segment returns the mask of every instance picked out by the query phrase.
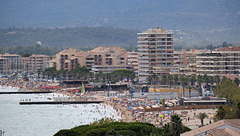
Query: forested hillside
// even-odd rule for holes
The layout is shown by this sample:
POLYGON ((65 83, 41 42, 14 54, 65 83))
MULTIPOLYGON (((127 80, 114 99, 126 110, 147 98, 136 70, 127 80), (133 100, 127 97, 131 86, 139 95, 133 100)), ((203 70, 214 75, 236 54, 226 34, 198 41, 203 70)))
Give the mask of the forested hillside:
POLYGON ((0 29, 0 44, 6 47, 11 46, 31 46, 36 44, 39 40, 43 46, 47 46, 62 47, 66 48, 69 47, 73 47, 77 48, 85 46, 86 49, 89 46, 93 47, 100 46, 124 46, 128 45, 129 46, 137 44, 137 33, 140 31, 133 30, 105 27, 78 27, 76 28, 53 29, 37 28, 16 28, 0 29))

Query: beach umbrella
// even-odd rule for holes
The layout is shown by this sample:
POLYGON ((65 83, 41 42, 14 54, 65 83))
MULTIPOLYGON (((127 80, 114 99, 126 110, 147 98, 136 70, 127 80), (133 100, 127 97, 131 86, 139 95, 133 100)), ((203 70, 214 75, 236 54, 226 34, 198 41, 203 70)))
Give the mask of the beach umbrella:
POLYGON ((169 114, 169 111, 166 111, 167 114, 169 114))
POLYGON ((152 108, 148 106, 145 108, 150 109, 152 108))
POLYGON ((213 115, 208 118, 211 120, 214 118, 214 115, 213 115))
POLYGON ((138 109, 142 109, 143 111, 144 108, 140 106, 139 108, 138 106, 138 109))
POLYGON ((165 115, 161 114, 158 116, 163 118, 164 116, 165 115))

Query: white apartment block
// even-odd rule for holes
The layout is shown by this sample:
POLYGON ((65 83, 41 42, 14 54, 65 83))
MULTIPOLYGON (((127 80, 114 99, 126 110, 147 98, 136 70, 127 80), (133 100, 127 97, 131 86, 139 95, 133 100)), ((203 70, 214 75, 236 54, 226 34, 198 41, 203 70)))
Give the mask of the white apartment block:
POLYGON ((138 53, 139 51, 138 60, 138 77, 140 82, 146 82, 147 77, 152 74, 155 73, 159 76, 170 73, 172 68, 174 64, 174 60, 173 56, 174 54, 173 33, 166 30, 164 29, 158 28, 156 29, 150 29, 142 33, 138 33, 138 53))
POLYGON ((215 75, 240 75, 240 47, 234 47, 231 46, 227 47, 221 48, 211 51, 207 52, 197 56, 196 59, 196 73, 199 74, 204 75, 202 74, 215 75))

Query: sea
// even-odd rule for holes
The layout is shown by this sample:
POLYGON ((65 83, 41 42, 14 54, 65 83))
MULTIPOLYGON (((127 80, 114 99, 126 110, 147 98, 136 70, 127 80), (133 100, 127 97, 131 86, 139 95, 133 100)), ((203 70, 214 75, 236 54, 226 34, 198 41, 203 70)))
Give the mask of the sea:
MULTIPOLYGON (((0 94, 0 133, 2 130, 4 136, 51 136, 58 132, 59 130, 64 129, 69 129, 77 126, 82 125, 88 124, 106 117, 111 118, 117 120, 121 119, 113 108, 103 104, 60 104, 54 105, 56 104, 50 105, 51 104, 45 105, 20 105, 19 102, 22 101, 49 101, 50 99, 54 100, 55 97, 60 97, 66 99, 66 96, 50 93, 52 94, 0 94)), ((17 91, 19 88, 6 87, 0 86, 0 92, 7 91, 17 91)))

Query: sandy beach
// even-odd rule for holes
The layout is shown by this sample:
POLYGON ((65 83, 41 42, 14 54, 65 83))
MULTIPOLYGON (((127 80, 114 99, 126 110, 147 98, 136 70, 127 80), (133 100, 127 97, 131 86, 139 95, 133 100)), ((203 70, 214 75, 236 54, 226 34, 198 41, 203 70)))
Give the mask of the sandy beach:
MULTIPOLYGON (((84 97, 77 96, 73 93, 65 90, 67 90, 68 89, 61 90, 61 88, 56 88, 58 89, 53 89, 50 91, 55 91, 55 93, 61 94, 69 97, 74 99, 75 100, 93 100, 104 101, 104 102, 107 106, 111 106, 117 113, 117 116, 121 117, 121 121, 127 122, 138 121, 151 123, 157 127, 161 127, 165 124, 170 121, 171 114, 180 114, 182 117, 182 121, 184 125, 190 127, 188 128, 194 129, 201 125, 200 121, 201 120, 196 117, 200 112, 202 113, 206 113, 209 117, 203 120, 205 125, 211 123, 209 122, 213 122, 212 117, 216 114, 216 110, 213 109, 209 107, 209 109, 190 109, 174 110, 168 109, 170 110, 149 110, 149 108, 153 108, 153 106, 155 106, 159 105, 159 100, 137 99, 134 102, 133 100, 124 98, 125 99, 116 98, 112 98, 106 97, 104 91, 92 92, 86 92, 86 96, 84 97)), ((51 84, 52 83, 42 82, 26 82, 18 80, 1 80, 0 82, 2 86, 9 86, 16 87, 22 90, 28 90, 41 91, 45 90, 46 92, 46 89, 41 89, 42 86, 47 86, 51 84)), ((55 85, 57 84, 53 84, 51 85, 55 85)))

